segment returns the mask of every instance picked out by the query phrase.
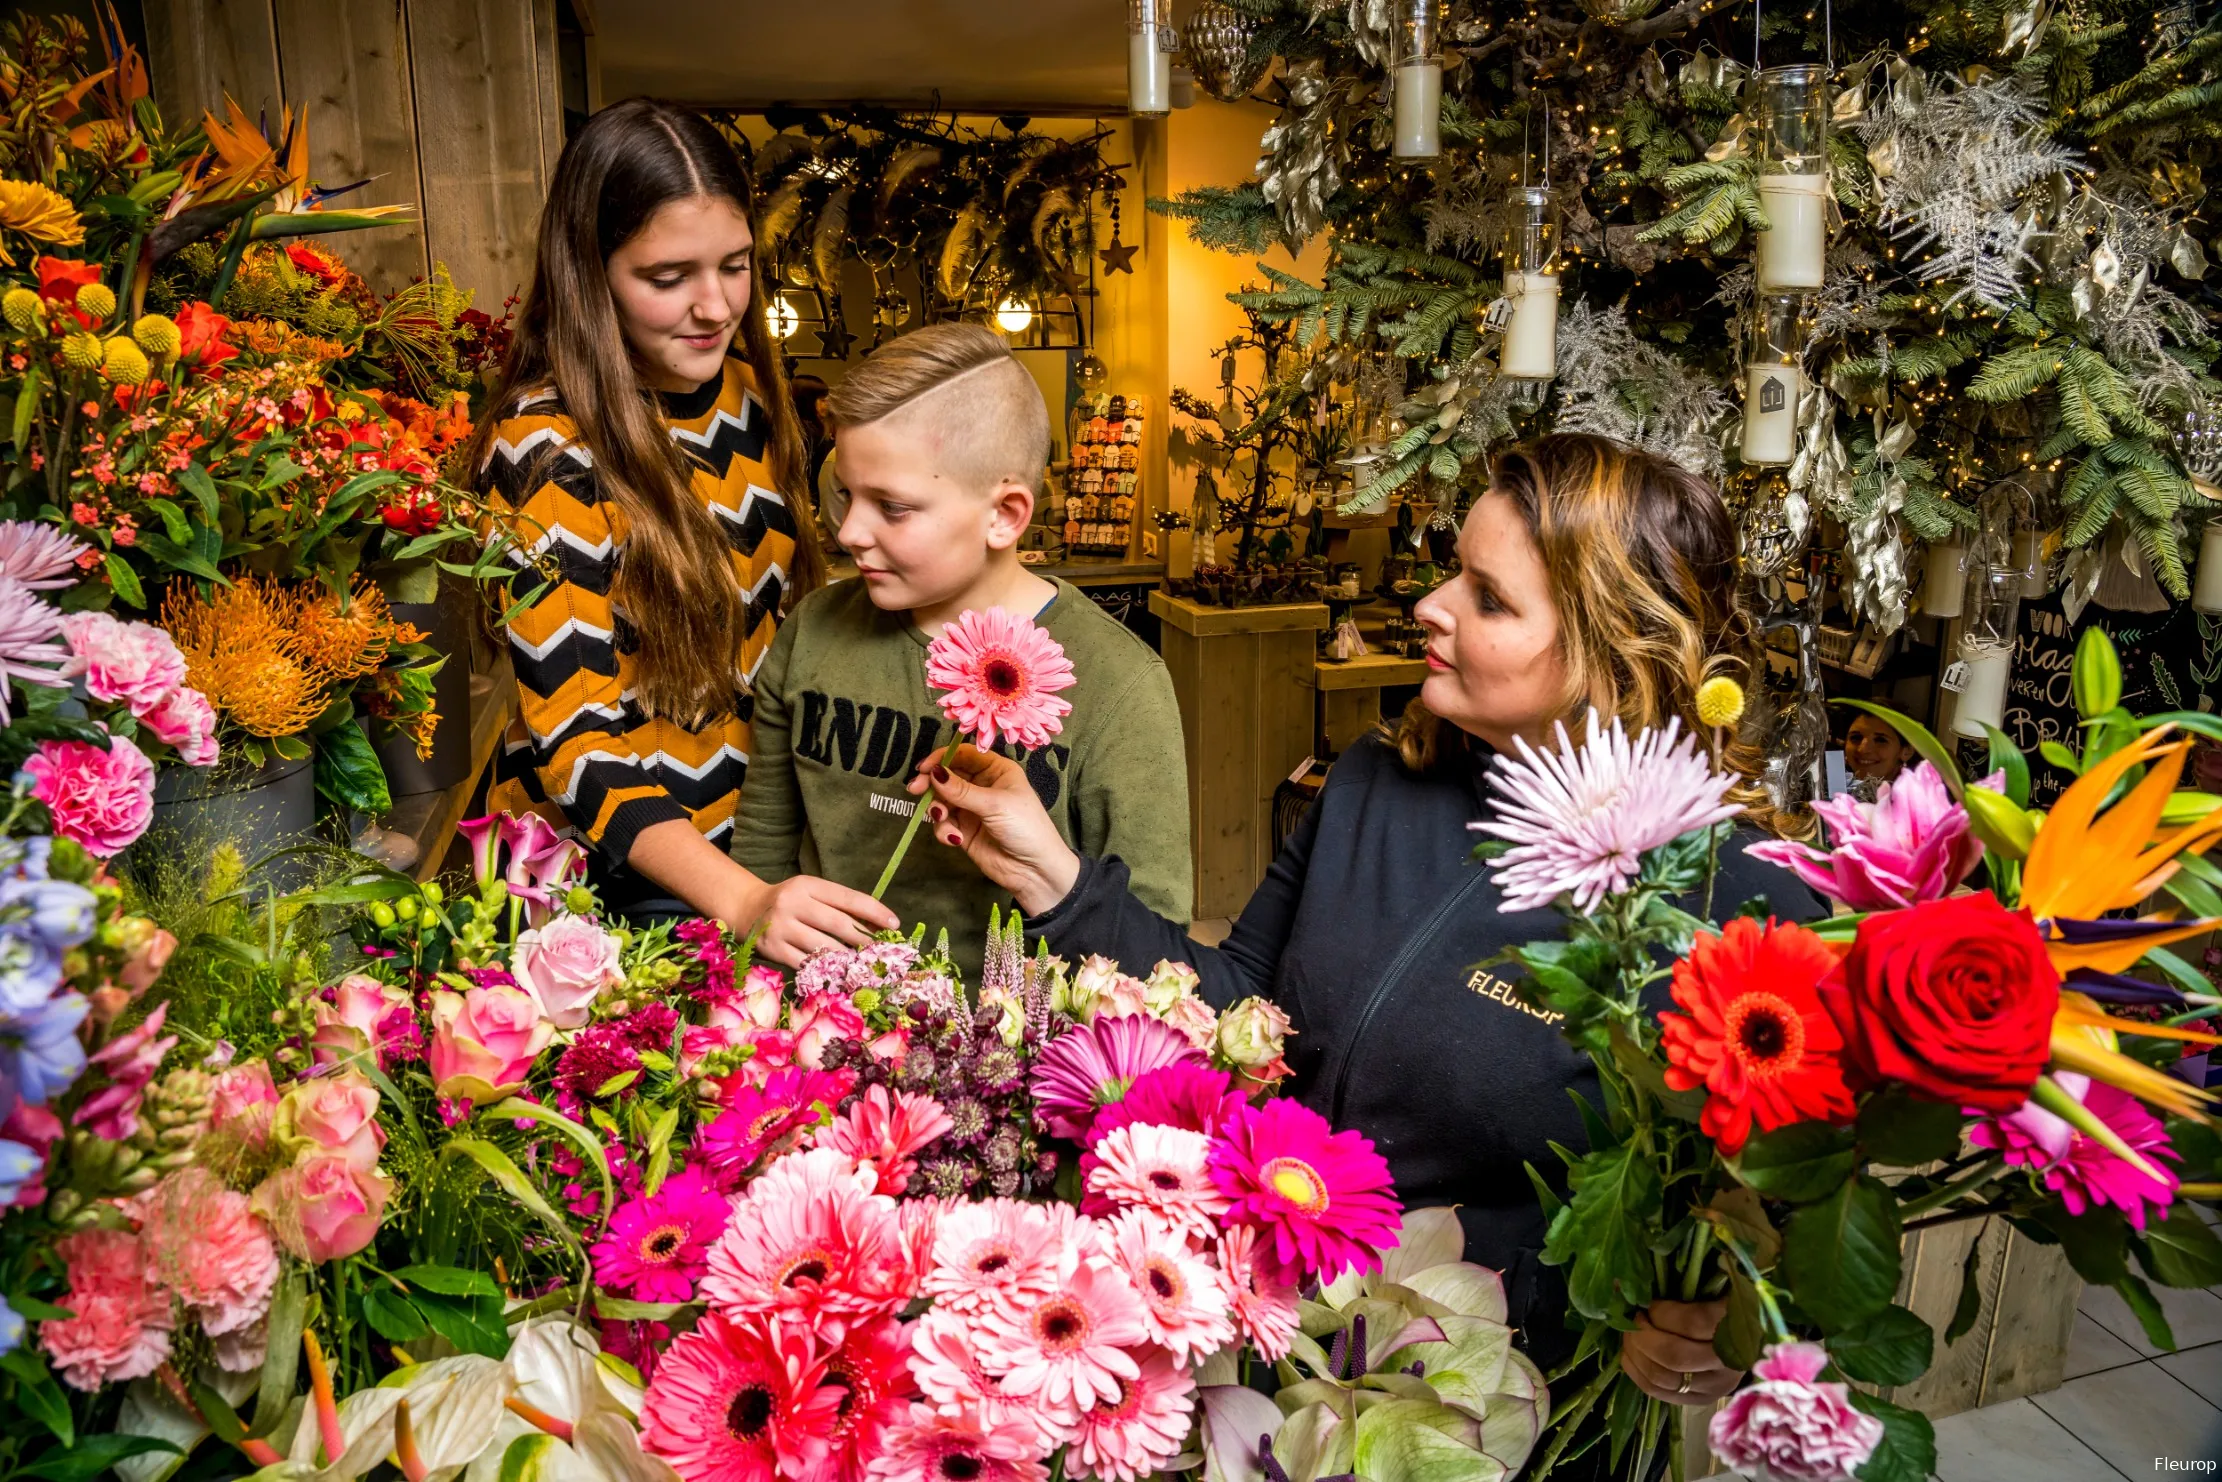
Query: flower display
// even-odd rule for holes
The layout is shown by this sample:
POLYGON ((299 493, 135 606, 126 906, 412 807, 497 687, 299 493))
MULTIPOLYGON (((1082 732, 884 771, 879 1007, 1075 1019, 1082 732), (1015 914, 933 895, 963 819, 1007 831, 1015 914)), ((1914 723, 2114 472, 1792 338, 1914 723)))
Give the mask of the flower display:
POLYGON ((1748 846, 1753 857, 1789 868, 1811 888, 1855 911, 1893 910, 1945 897, 1971 874, 1981 860, 1982 846, 1973 836, 1968 815, 1931 764, 1921 762, 1881 788, 1874 803, 1864 803, 1847 793, 1815 802, 1814 810, 1827 827, 1831 849, 1825 853, 1794 841, 1778 840, 1748 846))
POLYGON ((1000 736, 1031 749, 1047 746, 1072 706, 1057 693, 1075 684, 1074 669, 1059 645, 1033 623, 998 608, 965 611, 946 625, 928 646, 925 671, 928 683, 945 691, 940 703, 954 725, 983 749, 992 748, 1000 736))
POLYGON ((1756 1383, 1738 1392, 1712 1420, 1708 1431, 1711 1447, 1726 1466, 1772 1482, 1849 1482, 1884 1438, 1883 1423, 1853 1407, 1845 1384, 1818 1382, 1829 1356, 1818 1344, 1786 1343, 1773 1346, 1752 1370, 1756 1383))

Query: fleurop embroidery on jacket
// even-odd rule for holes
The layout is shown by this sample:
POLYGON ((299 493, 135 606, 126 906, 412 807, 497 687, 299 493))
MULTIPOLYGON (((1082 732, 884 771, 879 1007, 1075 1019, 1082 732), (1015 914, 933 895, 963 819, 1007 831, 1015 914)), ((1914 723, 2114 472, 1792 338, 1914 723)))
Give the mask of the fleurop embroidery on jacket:
POLYGON ((1480 996, 1499 1002, 1546 1023, 1555 1024, 1562 1021, 1564 1016, 1556 1012, 1539 1009, 1523 1001, 1511 984, 1483 969, 1476 969, 1469 978, 1467 986, 1480 996))

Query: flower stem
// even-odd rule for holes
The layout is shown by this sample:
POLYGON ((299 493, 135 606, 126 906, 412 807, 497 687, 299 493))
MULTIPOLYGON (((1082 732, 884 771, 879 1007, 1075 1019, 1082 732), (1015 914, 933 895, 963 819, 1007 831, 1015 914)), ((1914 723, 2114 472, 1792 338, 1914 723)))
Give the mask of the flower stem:
POLYGON ((1696 1225, 1691 1250, 1682 1274, 1681 1301, 1692 1303, 1696 1298, 1713 1234, 1713 1228, 1709 1221, 1699 1220, 1696 1225))
POLYGON ((1901 1222, 1941 1208, 1961 1196, 1982 1187, 2002 1172, 2005 1166, 2003 1160, 1994 1157, 1986 1159, 1970 1173, 1902 1205, 1899 1211, 1901 1222))
MULTIPOLYGON (((908 850, 929 807, 936 799, 929 779, 927 790, 917 801, 902 835, 871 893, 875 901, 883 898, 908 850)), ((961 730, 943 751, 936 768, 945 768, 964 738, 961 730)))

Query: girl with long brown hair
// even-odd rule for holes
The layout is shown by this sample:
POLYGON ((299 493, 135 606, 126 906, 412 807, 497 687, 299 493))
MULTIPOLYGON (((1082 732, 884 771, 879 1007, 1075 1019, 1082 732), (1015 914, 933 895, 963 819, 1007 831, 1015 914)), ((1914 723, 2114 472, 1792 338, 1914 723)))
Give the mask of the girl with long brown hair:
MULTIPOLYGON (((1591 1062, 1484 963, 1506 946, 1560 935, 1562 920, 1551 910, 1506 911, 1488 872, 1473 860, 1470 822, 1492 815, 1488 758, 1519 740, 1542 745, 1560 721, 1577 731, 1591 706, 1635 731, 1677 719, 1698 735, 1696 690, 1717 671, 1752 682, 1753 628, 1736 595, 1734 527, 1716 489, 1666 461, 1593 436, 1549 436, 1503 454, 1460 531, 1461 570, 1416 608, 1431 637, 1422 696, 1403 722, 1347 750, 1221 947, 1205 947, 1134 899, 1121 860, 1080 858, 1051 828, 1022 773, 1008 761, 967 752, 934 779, 936 833, 1011 891, 1028 925, 1065 954, 1102 953, 1126 962, 1189 960, 1215 1006, 1264 994, 1292 1018, 1290 1090, 1337 1125, 1364 1131, 1385 1155, 1407 1206, 1458 1205, 1469 1259, 1502 1271, 1523 1348, 1546 1369, 1572 1350, 1563 1280, 1540 1260, 1546 1225, 1525 1168, 1560 1172, 1551 1144, 1585 1145, 1569 1090, 1598 1097, 1591 1062)), ((1630 1377, 1670 1402, 1700 1404, 1736 1386, 1709 1344, 1720 1304, 1657 1303, 1622 1352, 1630 1377)), ((1768 898, 1792 918, 1813 906, 1793 877, 1726 848, 1716 901, 1768 898)), ((1750 783, 1755 754, 1731 744, 1725 758, 1750 783)))
POLYGON ((858 944, 894 917, 864 894, 808 877, 771 887, 730 859, 724 849, 749 756, 750 680, 790 602, 823 582, 824 566, 806 493, 805 447, 757 285, 752 183, 730 144, 700 115, 670 104, 634 98, 597 113, 564 147, 540 222, 536 263, 495 404, 473 447, 474 465, 513 542, 516 593, 538 592, 507 626, 520 708, 503 750, 491 807, 538 814, 585 844, 606 906, 631 917, 707 913, 743 930, 762 922, 768 944, 802 928, 858 944))

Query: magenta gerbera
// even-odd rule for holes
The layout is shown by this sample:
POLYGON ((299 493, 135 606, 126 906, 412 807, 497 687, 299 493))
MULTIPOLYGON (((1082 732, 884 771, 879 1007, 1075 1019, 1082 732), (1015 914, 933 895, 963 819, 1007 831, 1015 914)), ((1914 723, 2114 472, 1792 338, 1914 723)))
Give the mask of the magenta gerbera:
POLYGON ((791 1133, 817 1125, 830 1107, 844 1097, 853 1084, 853 1073, 814 1071, 792 1066, 772 1073, 759 1085, 736 1085, 727 1095, 720 1114, 700 1129, 695 1149, 711 1171, 730 1187, 791 1133))
POLYGON ((1000 736, 1031 749, 1047 746, 1072 706, 1055 693, 1075 684, 1074 670, 1060 645, 1032 622, 997 608, 965 611, 945 627, 927 648, 926 676, 929 683, 946 691, 939 700, 944 714, 982 749, 992 748, 1000 736))
POLYGON ((1402 1217, 1387 1165, 1370 1141, 1355 1131, 1332 1132, 1324 1117, 1292 1100, 1276 1099, 1257 1107, 1246 1106, 1222 1126, 1211 1150, 1211 1176, 1230 1201, 1228 1220, 1253 1224, 1268 1238, 1279 1263, 1324 1283, 1349 1269, 1379 1272, 1381 1250, 1396 1246, 1402 1217))
POLYGON ((875 1171, 879 1194, 901 1195, 917 1165, 911 1156, 952 1129, 953 1122, 941 1103, 931 1096, 902 1091, 890 1095, 884 1086, 874 1085, 847 1109, 815 1134, 813 1146, 835 1148, 875 1171))
POLYGON ((888 1429, 885 1451, 870 1463, 870 1476, 888 1482, 1044 1482, 1048 1474, 1041 1462, 1033 1425, 1021 1418, 992 1423, 971 1409, 941 1409, 913 1403, 907 1421, 888 1429))
POLYGON ((731 1202, 699 1171, 689 1170, 666 1179, 654 1193, 616 1206, 602 1238, 591 1247, 597 1284, 646 1303, 683 1303, 693 1300, 696 1284, 707 1271, 708 1252, 726 1224, 731 1202))
POLYGON ((733 1319, 713 1311, 663 1353, 640 1412, 642 1450, 669 1462, 687 1482, 775 1482, 784 1477, 810 1476, 825 1459, 822 1437, 831 1425, 844 1391, 823 1385, 825 1366, 806 1331, 773 1323, 733 1319))
POLYGON ((1193 1376, 1161 1349, 1140 1349, 1136 1373, 1079 1416, 1066 1457, 1068 1475, 1077 1478, 1101 1478, 1108 1482, 1136 1482, 1159 1472, 1182 1448, 1192 1424, 1193 1376))
POLYGON ((790 1316, 812 1327, 826 1342, 839 1342, 847 1325, 895 1312, 916 1292, 921 1259, 892 1199, 874 1192, 875 1175, 834 1149, 813 1149, 784 1156, 750 1186, 710 1254, 708 1274, 700 1285, 704 1297, 733 1311, 790 1316))
POLYGON ((1038 1110, 1052 1133, 1077 1141, 1086 1140, 1099 1109, 1123 1099, 1134 1082, 1147 1073, 1174 1064, 1202 1065, 1206 1062, 1181 1033, 1151 1016, 1141 1014, 1102 1018, 1067 1031, 1043 1050, 1032 1072, 1032 1087, 1038 1110))
POLYGON ((2074 1072, 2054 1071, 2052 1079, 2162 1173, 2158 1182, 2055 1114, 2030 1101, 2012 1114, 1980 1120, 1969 1128, 1970 1140, 1977 1146, 2000 1151, 2008 1164, 2032 1169, 2074 1217, 2093 1207, 2109 1205, 2119 1210, 2141 1231, 2149 1218, 2160 1218, 2175 1198, 2179 1179, 2160 1160, 2179 1160, 2163 1124, 2129 1093, 2074 1072))
POLYGON ((1089 1134, 1091 1146, 1111 1131, 1132 1123, 1148 1123, 1206 1133, 1214 1132, 1225 1117, 1244 1104, 1246 1099, 1234 1090, 1230 1074, 1201 1063, 1183 1062, 1162 1067, 1137 1076, 1122 1099, 1102 1110, 1092 1123, 1089 1134))

